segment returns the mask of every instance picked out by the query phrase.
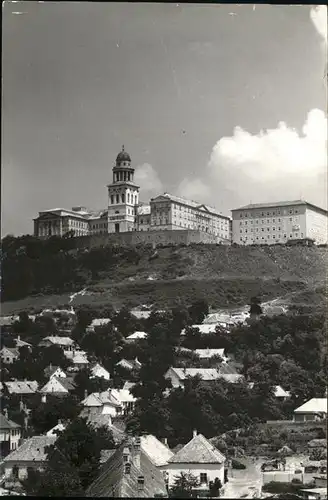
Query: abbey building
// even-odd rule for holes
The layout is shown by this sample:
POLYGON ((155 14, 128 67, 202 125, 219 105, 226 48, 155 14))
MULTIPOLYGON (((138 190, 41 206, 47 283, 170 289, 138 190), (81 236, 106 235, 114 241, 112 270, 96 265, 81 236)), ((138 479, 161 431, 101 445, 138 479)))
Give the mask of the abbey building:
POLYGON ((211 235, 216 242, 231 242, 232 228, 231 218, 225 216, 212 207, 165 193, 150 200, 148 204, 141 203, 139 199, 139 187, 134 181, 134 170, 130 156, 122 146, 122 151, 118 154, 112 170, 112 182, 107 186, 108 192, 108 207, 98 212, 88 210, 84 207, 74 207, 70 210, 58 208, 42 211, 34 221, 34 235, 41 238, 71 234, 75 236, 83 236, 95 234, 117 233, 137 231, 194 230, 211 235))

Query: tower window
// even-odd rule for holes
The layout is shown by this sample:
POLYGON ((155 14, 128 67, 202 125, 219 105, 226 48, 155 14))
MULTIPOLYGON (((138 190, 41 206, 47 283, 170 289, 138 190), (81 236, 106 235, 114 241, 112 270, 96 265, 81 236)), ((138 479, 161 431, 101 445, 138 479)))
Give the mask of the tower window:
POLYGON ((118 193, 116 196, 116 203, 119 203, 120 202, 118 193))
POLYGON ((125 194, 122 194, 122 203, 125 203, 125 194))
POLYGON ((111 204, 114 204, 114 197, 115 196, 111 195, 111 204))
POLYGON ((130 203, 130 195, 131 194, 127 193, 127 202, 130 203))

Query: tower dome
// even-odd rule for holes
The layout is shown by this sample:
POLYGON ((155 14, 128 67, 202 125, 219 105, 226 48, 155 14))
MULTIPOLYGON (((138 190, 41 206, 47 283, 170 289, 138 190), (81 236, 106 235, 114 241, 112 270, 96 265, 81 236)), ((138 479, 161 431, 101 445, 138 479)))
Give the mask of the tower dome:
POLYGON ((130 162, 131 164, 131 159, 130 155, 126 152, 123 144, 121 152, 117 155, 116 162, 117 166, 118 165, 124 162, 130 162))

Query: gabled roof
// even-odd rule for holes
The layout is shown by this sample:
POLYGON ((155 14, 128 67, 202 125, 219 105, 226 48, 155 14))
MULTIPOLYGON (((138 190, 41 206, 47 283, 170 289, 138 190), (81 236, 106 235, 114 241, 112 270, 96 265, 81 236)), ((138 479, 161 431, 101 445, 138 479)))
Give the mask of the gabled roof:
POLYGON ((160 441, 153 435, 145 435, 141 437, 141 446, 143 450, 152 461, 157 467, 167 464, 174 454, 167 446, 160 441))
POLYGON ((32 347, 32 345, 31 344, 20 339, 21 338, 18 338, 14 339, 14 340, 16 344, 16 348, 25 347, 32 347))
POLYGON ((55 436, 57 437, 56 431, 57 431, 61 432, 65 430, 66 426, 64 424, 60 423, 59 422, 56 426, 49 430, 46 434, 46 436, 55 436))
POLYGON ((10 394, 33 394, 37 391, 38 387, 38 382, 34 381, 11 381, 9 382, 4 382, 4 384, 10 394))
POLYGON ((72 379, 66 378, 62 378, 52 377, 40 390, 41 393, 53 393, 55 394, 56 392, 61 393, 61 392, 65 393, 70 391, 74 389, 75 385, 72 379))
POLYGON ((126 340, 135 340, 147 338, 148 334, 145 332, 141 331, 137 331, 135 332, 127 337, 126 336, 126 340))
POLYGON ((58 436, 33 436, 25 441, 19 448, 12 452, 4 458, 4 462, 19 462, 23 461, 34 462, 43 462, 47 460, 47 455, 45 452, 45 448, 53 444, 56 440, 58 436))
POLYGON ((71 338, 67 337, 53 336, 47 336, 49 337, 45 337, 40 343, 40 344, 44 342, 44 341, 48 341, 53 344, 55 345, 64 346, 70 346, 74 344, 74 342, 71 338))
POLYGON ((50 377, 58 370, 59 370, 64 373, 66 373, 58 366, 49 366, 45 368, 44 371, 45 376, 50 377))
POLYGON ((216 463, 220 464, 224 463, 226 459, 224 455, 215 447, 201 434, 197 434, 197 435, 175 454, 169 461, 169 463, 187 463, 212 464, 216 463))
POLYGON ((6 356, 4 355, 9 355, 13 356, 17 358, 19 357, 19 350, 16 348, 12 348, 6 347, 4 346, 1 350, 1 355, 6 356))
POLYGON ((286 391, 280 386, 278 385, 279 386, 275 386, 275 390, 274 394, 277 398, 281 397, 285 398, 286 397, 290 397, 290 392, 286 391))
POLYGON ((127 381, 126 381, 123 386, 124 391, 125 390, 129 390, 130 392, 130 388, 131 389, 136 385, 135 382, 127 381))
POLYGON ((171 367, 167 373, 172 370, 175 374, 181 381, 185 380, 189 377, 199 376, 205 381, 214 381, 220 379, 224 379, 228 382, 235 383, 243 379, 242 375, 235 373, 222 373, 221 369, 211 368, 177 368, 171 367))
POLYGON ((308 401, 299 407, 294 410, 294 413, 327 413, 327 398, 312 398, 312 399, 308 401))
POLYGON ((96 479, 86 491, 86 496, 99 497, 110 497, 133 498, 139 497, 148 498, 153 498, 157 493, 167 497, 167 492, 162 472, 158 469, 145 452, 141 448, 140 455, 140 468, 131 459, 131 466, 130 473, 126 474, 124 471, 123 452, 129 444, 126 439, 121 445, 103 466, 99 475, 96 479), (138 488, 138 477, 144 476, 144 486, 142 492, 138 488))
POLYGON ((111 391, 111 395, 115 397, 115 399, 119 401, 120 403, 129 402, 135 402, 136 400, 136 398, 132 395, 130 391, 126 389, 112 389, 111 391))
POLYGON ((83 352, 77 351, 78 352, 74 353, 72 358, 70 358, 73 364, 89 364, 89 362, 86 356, 83 352))
POLYGON ((0 414, 0 430, 13 429, 17 429, 21 428, 21 426, 12 421, 7 418, 1 413, 0 414))
POLYGON ((93 393, 88 395, 81 403, 83 406, 90 407, 100 407, 104 405, 105 404, 110 405, 116 407, 122 407, 121 403, 110 390, 108 391, 104 391, 100 393, 93 393))

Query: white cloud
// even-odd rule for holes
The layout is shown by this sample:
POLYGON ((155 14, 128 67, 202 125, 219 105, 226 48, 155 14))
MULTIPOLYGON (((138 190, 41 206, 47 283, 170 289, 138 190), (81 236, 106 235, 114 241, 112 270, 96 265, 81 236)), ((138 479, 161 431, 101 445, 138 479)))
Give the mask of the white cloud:
POLYGON ((192 195, 194 199, 213 204, 219 209, 229 210, 241 204, 249 203, 287 200, 305 198, 320 205, 326 206, 327 135, 327 118, 321 110, 315 109, 309 112, 301 134, 290 128, 283 122, 279 124, 277 128, 262 131, 254 136, 240 127, 236 127, 232 136, 221 138, 215 145, 212 150, 208 166, 204 173, 204 177, 192 180, 184 179, 180 186, 184 196, 192 195))
POLYGON ((312 7, 310 11, 310 17, 317 31, 318 32, 325 43, 327 46, 327 6, 323 5, 317 5, 319 6, 312 7))
POLYGON ((177 195, 182 197, 196 201, 201 201, 205 202, 210 195, 210 189, 207 184, 202 181, 202 180, 198 178, 190 179, 185 178, 179 185, 177 191, 177 195))
POLYGON ((152 195, 156 195, 160 194, 163 190, 163 186, 161 181, 157 173, 151 165, 147 163, 144 163, 136 168, 134 177, 135 183, 139 185, 141 189, 140 189, 142 197, 144 196, 146 199, 152 195))

